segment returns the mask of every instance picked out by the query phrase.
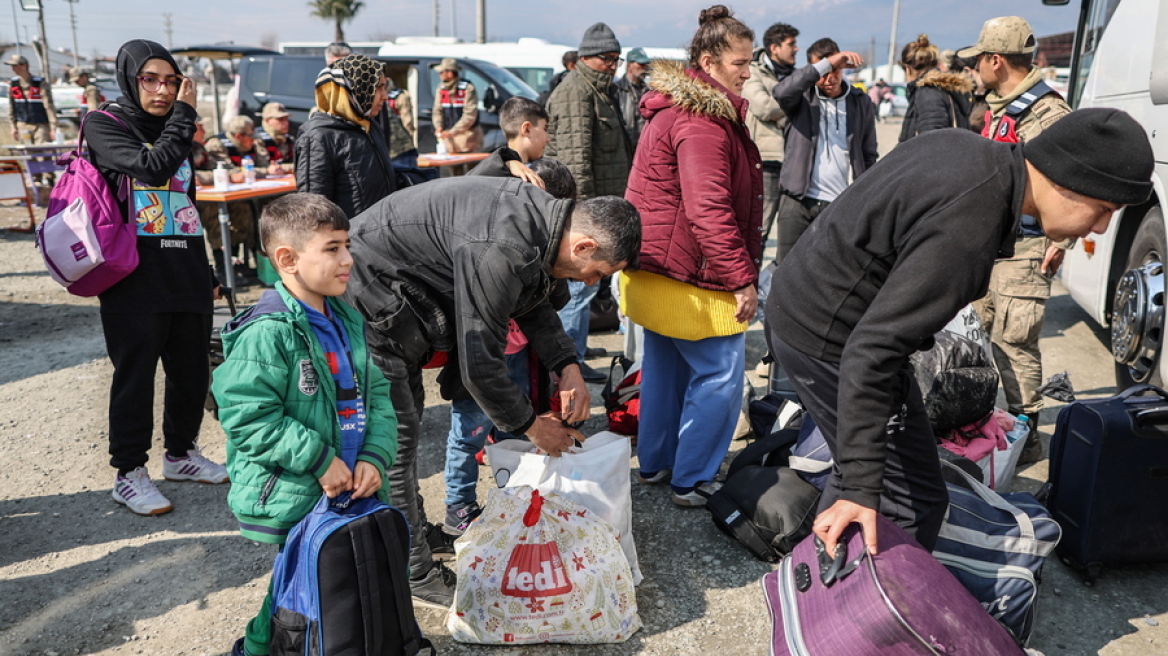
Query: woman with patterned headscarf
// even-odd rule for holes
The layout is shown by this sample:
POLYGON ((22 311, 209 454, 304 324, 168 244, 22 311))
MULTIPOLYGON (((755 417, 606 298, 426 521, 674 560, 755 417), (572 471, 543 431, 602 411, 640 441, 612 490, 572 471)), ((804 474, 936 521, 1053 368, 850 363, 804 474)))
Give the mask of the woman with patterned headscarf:
POLYGON ((351 218, 368 208, 395 190, 394 177, 385 140, 373 120, 383 108, 386 82, 381 63, 362 55, 351 55, 338 60, 320 72, 315 84, 316 110, 301 127, 295 143, 295 166, 298 191, 321 194, 333 201, 351 218))

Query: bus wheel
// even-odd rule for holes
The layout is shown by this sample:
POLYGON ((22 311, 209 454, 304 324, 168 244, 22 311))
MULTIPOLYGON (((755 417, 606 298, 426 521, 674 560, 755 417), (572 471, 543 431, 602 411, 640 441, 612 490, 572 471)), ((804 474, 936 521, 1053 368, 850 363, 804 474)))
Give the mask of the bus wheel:
POLYGON ((1129 252, 1126 270, 1117 284, 1113 298, 1111 324, 1111 348, 1116 361, 1116 379, 1118 389, 1123 390, 1135 384, 1143 383, 1162 386, 1159 368, 1160 351, 1164 341, 1165 315, 1165 266, 1167 251, 1165 229, 1161 208, 1155 206, 1147 213, 1139 227, 1129 252))

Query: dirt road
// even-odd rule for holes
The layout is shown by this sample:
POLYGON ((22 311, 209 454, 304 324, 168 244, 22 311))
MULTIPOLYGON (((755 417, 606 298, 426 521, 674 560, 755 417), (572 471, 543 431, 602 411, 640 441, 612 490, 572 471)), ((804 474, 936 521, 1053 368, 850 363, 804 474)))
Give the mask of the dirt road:
MULTIPOLYGON (((225 502, 227 487, 161 481, 158 486, 175 503, 175 512, 156 518, 135 517, 109 498, 114 473, 107 465, 105 412, 111 368, 105 357, 95 301, 69 296, 45 275, 31 237, 0 230, 0 476, 0 655, 116 654, 225 655, 264 595, 274 551, 239 538, 225 502)), ((498 650, 452 644, 443 629, 443 614, 419 609, 418 621, 444 654, 656 654, 767 653, 769 627, 757 580, 770 569, 716 530, 705 511, 675 508, 664 490, 634 484, 634 529, 645 577, 637 597, 645 627, 624 645, 588 648, 556 647, 498 650)), ((1053 558, 1046 568, 1033 646, 1047 654, 1168 655, 1168 565, 1107 570, 1094 588, 1084 587, 1072 572, 1053 558)), ((1052 298, 1042 344, 1048 374, 1067 369, 1081 397, 1112 394, 1111 363, 1098 335, 1067 296, 1052 298)), ((449 423, 449 408, 430 390, 420 462, 423 490, 431 517, 441 517, 442 448, 449 423)), ((207 455, 221 461, 225 454, 220 426, 207 417, 199 439, 207 455)), ((1045 461, 1020 473, 1021 488, 1036 489, 1047 473, 1045 461)), ((748 337, 750 369, 761 355, 762 335, 756 328, 748 337)), ((0 226, 18 225, 22 211, 0 203, 0 226)), ((594 338, 592 344, 619 350, 620 338, 613 335, 594 338)), ((160 479, 161 439, 150 453, 154 477, 160 479)), ((1043 412, 1044 431, 1049 431, 1057 410, 1043 412)), ((601 430, 600 418, 592 419, 585 432, 601 430)), ((143 411, 161 413, 159 404, 143 411)))

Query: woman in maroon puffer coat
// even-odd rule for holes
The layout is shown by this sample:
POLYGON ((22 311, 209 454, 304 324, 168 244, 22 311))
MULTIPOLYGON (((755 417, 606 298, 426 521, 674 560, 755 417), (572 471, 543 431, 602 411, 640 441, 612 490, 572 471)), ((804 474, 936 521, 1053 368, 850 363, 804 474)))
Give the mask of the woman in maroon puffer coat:
POLYGON ((672 475, 673 501, 682 506, 703 506, 719 467, 726 454, 739 415, 744 379, 745 329, 757 306, 757 286, 761 246, 762 178, 760 157, 744 123, 748 102, 738 94, 750 73, 753 32, 720 4, 703 11, 690 50, 690 68, 658 61, 640 111, 648 120, 639 142, 625 197, 640 210, 643 228, 639 270, 622 274, 622 305, 626 314, 645 330, 638 454, 642 482, 660 484, 672 475))

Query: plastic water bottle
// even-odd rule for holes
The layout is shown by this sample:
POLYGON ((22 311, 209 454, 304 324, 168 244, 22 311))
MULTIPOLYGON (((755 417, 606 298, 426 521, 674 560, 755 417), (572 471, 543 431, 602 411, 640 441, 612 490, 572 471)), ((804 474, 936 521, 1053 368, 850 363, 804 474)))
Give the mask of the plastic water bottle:
POLYGON ((229 184, 229 172, 226 162, 219 162, 213 172, 214 190, 219 191, 227 191, 229 184))
POLYGON ((438 138, 436 146, 436 152, 439 156, 443 156, 447 155, 447 149, 444 140, 438 138))
POLYGON ((242 158, 241 163, 244 175, 244 180, 247 185, 251 185, 255 183, 256 179, 256 174, 254 161, 249 155, 242 158))
POLYGON ((1008 442, 1013 443, 1023 440, 1027 437, 1029 430, 1028 417, 1022 413, 1015 418, 1014 426, 1006 435, 1008 442))

